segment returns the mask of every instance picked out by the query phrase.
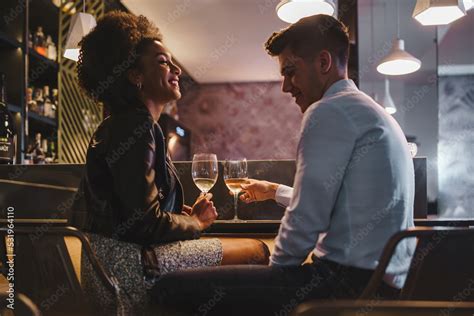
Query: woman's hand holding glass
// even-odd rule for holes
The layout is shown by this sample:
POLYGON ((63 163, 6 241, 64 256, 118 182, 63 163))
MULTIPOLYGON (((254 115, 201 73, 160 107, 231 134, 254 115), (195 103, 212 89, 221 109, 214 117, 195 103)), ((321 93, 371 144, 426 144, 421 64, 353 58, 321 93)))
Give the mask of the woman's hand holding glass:
POLYGON ((209 200, 213 197, 211 193, 204 194, 206 195, 201 195, 196 201, 192 208, 190 216, 194 217, 198 222, 202 230, 208 228, 216 219, 218 215, 213 203, 213 202, 209 200))

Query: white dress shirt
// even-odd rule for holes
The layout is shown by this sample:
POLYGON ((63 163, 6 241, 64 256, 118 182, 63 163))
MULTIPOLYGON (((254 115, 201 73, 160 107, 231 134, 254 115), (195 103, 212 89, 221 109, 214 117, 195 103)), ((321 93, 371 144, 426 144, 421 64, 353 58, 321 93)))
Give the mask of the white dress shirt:
MULTIPOLYGON (((272 265, 300 265, 311 251, 321 257, 344 265, 367 269, 375 269, 386 241, 395 233, 413 226, 414 180, 413 164, 404 135, 398 123, 367 95, 358 90, 352 80, 339 80, 328 89, 321 100, 311 105, 304 115, 297 155, 294 188, 279 185, 276 196, 277 202, 288 206, 282 219, 273 254, 270 260, 272 265), (325 237, 318 243, 320 233, 326 233, 325 237)), ((406 240, 398 246, 386 271, 385 279, 390 285, 401 288, 404 282, 414 248, 414 240, 406 240)))
POLYGON ((279 184, 276 191, 275 195, 275 199, 277 203, 285 207, 288 207, 290 203, 291 198, 293 194, 293 188, 282 184, 279 184))

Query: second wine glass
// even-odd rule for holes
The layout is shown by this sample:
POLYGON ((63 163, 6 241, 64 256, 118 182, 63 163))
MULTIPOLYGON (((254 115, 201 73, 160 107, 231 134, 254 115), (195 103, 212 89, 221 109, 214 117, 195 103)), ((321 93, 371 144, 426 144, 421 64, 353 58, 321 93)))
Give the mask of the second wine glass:
POLYGON ((193 155, 192 168, 192 177, 195 184, 200 190, 202 194, 206 194, 215 184, 217 180, 218 176, 218 167, 217 158, 215 154, 205 153, 202 153, 193 155))
POLYGON ((242 189, 240 185, 244 183, 248 180, 247 167, 247 161, 245 158, 240 160, 226 160, 224 163, 224 179, 225 183, 229 190, 233 193, 234 199, 234 216, 233 221, 239 221, 238 212, 238 196, 242 189))

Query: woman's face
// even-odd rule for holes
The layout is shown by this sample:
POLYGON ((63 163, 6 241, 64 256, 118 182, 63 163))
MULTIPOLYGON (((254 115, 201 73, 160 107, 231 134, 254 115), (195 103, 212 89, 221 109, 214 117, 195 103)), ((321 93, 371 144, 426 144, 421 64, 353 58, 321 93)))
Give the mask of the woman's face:
POLYGON ((155 41, 146 48, 144 53, 141 58, 140 63, 140 74, 142 86, 142 92, 145 99, 150 99, 157 103, 165 104, 173 100, 178 100, 181 96, 179 85, 179 75, 181 74, 181 70, 177 65, 173 63, 170 52, 159 41, 155 41))

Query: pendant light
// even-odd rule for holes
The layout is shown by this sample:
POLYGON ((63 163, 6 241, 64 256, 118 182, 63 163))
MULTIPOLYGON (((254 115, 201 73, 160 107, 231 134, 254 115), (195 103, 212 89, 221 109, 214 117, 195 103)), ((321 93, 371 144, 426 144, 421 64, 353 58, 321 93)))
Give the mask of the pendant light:
POLYGON ((332 16, 334 15, 336 8, 334 2, 331 0, 281 0, 277 6, 276 11, 279 18, 285 22, 290 23, 295 23, 300 19, 309 16, 319 14, 324 14, 332 16))
POLYGON ((76 13, 72 18, 68 33, 66 44, 65 46, 64 57, 78 62, 79 56, 79 43, 83 37, 89 33, 96 25, 96 20, 91 14, 85 13, 85 0, 83 2, 83 12, 76 13))
POLYGON ((421 61, 405 51, 404 40, 400 39, 399 14, 399 9, 398 0, 397 1, 397 37, 393 41, 391 50, 387 56, 383 58, 377 67, 377 71, 382 74, 389 75, 402 75, 412 73, 418 70, 421 66, 421 61))
POLYGON ((413 12, 413 17, 423 25, 445 25, 450 23, 466 15, 466 11, 463 0, 417 0, 415 8, 413 12))
POLYGON ((463 3, 466 11, 467 11, 474 7, 474 0, 463 0, 463 3))
POLYGON ((388 78, 385 78, 385 90, 384 97, 382 103, 383 106, 387 113, 388 113, 392 115, 397 112, 397 109, 393 100, 390 93, 389 82, 388 78))

